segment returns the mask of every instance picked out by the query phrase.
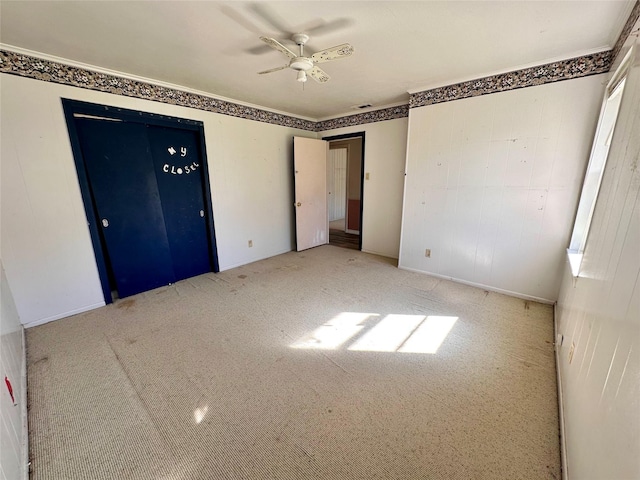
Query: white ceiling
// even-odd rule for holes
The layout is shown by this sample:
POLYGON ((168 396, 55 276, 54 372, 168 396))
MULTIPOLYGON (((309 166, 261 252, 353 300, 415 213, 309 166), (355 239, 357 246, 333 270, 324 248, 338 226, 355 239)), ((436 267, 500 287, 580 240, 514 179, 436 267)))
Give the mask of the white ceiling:
POLYGON ((6 48, 16 47, 129 74, 178 85, 239 101, 315 119, 353 113, 351 106, 368 103, 377 108, 408 101, 407 91, 444 85, 519 68, 612 48, 633 6, 635 0, 573 1, 320 1, 250 2, 184 1, 1 1, 0 40, 6 48), (320 65, 332 77, 328 83, 319 84, 310 79, 304 86, 295 80, 295 72, 288 69, 261 76, 256 72, 287 64, 286 56, 263 45, 258 35, 274 36, 295 51, 295 46, 288 38, 293 31, 312 31, 306 54, 346 42, 353 44, 355 55, 320 65))

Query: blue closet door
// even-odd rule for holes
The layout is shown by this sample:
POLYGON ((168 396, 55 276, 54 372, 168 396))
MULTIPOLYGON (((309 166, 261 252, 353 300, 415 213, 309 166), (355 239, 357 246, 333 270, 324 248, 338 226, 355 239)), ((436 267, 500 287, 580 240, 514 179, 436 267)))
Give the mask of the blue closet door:
POLYGON ((121 298, 162 286, 175 281, 175 277, 161 200, 145 124, 82 118, 75 118, 77 129, 95 208, 99 217, 101 238, 105 249, 111 277, 121 298))
POLYGON ((212 261, 210 254, 207 218, 205 207, 202 157, 200 153, 200 144, 197 132, 190 130, 148 125, 147 129, 168 240, 176 281, 212 271, 212 261))

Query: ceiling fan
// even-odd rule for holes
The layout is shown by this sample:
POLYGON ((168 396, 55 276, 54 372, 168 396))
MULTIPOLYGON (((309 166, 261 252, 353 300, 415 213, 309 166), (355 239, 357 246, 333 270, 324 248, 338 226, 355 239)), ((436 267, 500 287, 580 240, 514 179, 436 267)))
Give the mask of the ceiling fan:
POLYGON ((309 39, 309 35, 302 33, 297 33, 292 35, 292 39, 299 47, 299 54, 295 53, 273 38, 267 37, 260 37, 260 39, 272 48, 279 51, 288 57, 290 60, 288 64, 283 66, 260 72, 258 74, 265 74, 289 68, 297 71, 297 81, 306 83, 308 75, 319 83, 326 83, 330 78, 323 70, 316 66, 316 64, 334 60, 352 55, 354 51, 353 47, 347 43, 332 47, 318 52, 308 57, 304 55, 304 46, 309 39))

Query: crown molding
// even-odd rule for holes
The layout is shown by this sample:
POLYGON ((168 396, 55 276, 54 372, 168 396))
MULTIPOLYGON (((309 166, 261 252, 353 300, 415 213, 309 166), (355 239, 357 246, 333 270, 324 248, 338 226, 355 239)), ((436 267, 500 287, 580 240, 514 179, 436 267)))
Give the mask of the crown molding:
POLYGON ((346 117, 372 112, 380 110, 385 110, 394 107, 396 107, 408 104, 408 98, 401 101, 380 105, 370 107, 361 109, 356 109, 352 107, 352 111, 346 111, 336 114, 318 118, 317 117, 316 121, 321 122, 346 117))
POLYGON ((326 131, 335 129, 372 123, 408 117, 409 111, 409 105, 405 103, 400 105, 366 112, 353 115, 350 115, 317 122, 316 127, 316 131, 326 131))
POLYGON ((583 77, 608 72, 612 62, 612 50, 597 53, 554 62, 476 79, 410 94, 410 108, 414 108, 471 97, 507 91, 516 89, 583 77))
POLYGON ((619 54, 632 32, 634 26, 640 17, 640 0, 636 0, 636 1, 628 18, 622 29, 620 34, 612 50, 612 58, 614 62, 617 58, 619 54))
POLYGON ((82 88, 187 107, 268 123, 311 131, 315 131, 316 122, 310 119, 272 110, 190 89, 175 85, 113 71, 40 54, 26 50, 0 44, 0 72, 15 75, 82 88))
POLYGON ((317 119, 299 116, 177 85, 107 69, 0 43, 0 72, 44 81, 191 108, 277 125, 317 132, 407 117, 410 109, 423 106, 543 84, 609 72, 614 60, 631 34, 633 27, 640 17, 640 0, 636 1, 612 51, 597 49, 569 59, 559 59, 543 64, 530 64, 521 66, 514 70, 497 72, 480 78, 462 80, 451 84, 409 90, 409 103, 401 102, 362 111, 317 119))

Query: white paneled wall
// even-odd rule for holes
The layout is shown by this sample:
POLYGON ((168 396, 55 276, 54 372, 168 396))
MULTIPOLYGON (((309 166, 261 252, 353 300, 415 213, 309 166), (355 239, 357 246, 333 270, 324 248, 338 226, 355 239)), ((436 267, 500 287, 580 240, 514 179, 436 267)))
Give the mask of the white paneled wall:
POLYGON ((363 217, 361 221, 362 247, 363 251, 393 258, 398 257, 402 211, 402 200, 406 149, 407 117, 368 124, 320 132, 320 136, 325 137, 365 131, 364 149, 365 153, 365 175, 369 173, 369 178, 364 180, 364 189, 362 193, 363 209, 363 217))
POLYGON ((329 221, 344 219, 346 215, 347 189, 347 158, 348 148, 331 148, 328 155, 329 187, 329 221))
POLYGON ((557 298, 563 262, 599 109, 605 75, 588 77, 410 109, 402 233, 399 267, 429 273, 530 298, 554 302, 557 298), (431 251, 431 257, 426 257, 426 248, 431 251))
POLYGON ((60 98, 66 98, 202 121, 204 125, 220 268, 224 270, 292 250, 293 242, 292 139, 294 135, 316 138, 316 133, 144 100, 114 95, 9 75, 1 74, 2 212, 2 258, 22 324, 33 325, 103 305, 103 298, 60 98))
POLYGON ((640 171, 637 166, 640 159, 640 65, 636 64, 629 74, 586 246, 579 277, 573 278, 569 264, 565 265, 557 313, 557 331, 564 337, 558 353, 564 412, 568 479, 640 479, 640 171))
POLYGON ((26 375, 24 359, 25 355, 23 340, 23 329, 18 316, 1 261, 0 264, 1 276, 0 287, 1 293, 0 318, 0 387, 0 480, 24 480, 28 479, 27 456, 28 447, 26 421, 26 375), (12 386, 15 402, 12 402, 11 397, 5 383, 5 377, 9 379, 12 386))

